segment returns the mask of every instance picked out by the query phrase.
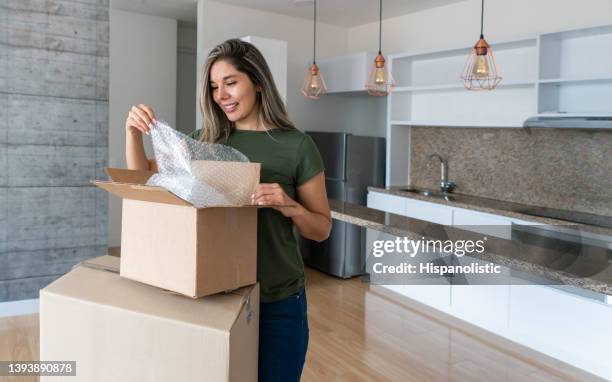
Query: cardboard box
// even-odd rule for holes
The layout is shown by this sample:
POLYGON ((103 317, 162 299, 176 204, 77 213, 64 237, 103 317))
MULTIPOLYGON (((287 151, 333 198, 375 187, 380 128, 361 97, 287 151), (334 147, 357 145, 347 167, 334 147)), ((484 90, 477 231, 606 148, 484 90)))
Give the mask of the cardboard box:
POLYGON ((123 199, 122 208, 121 276, 196 298, 256 283, 257 245, 257 206, 232 206, 197 208, 162 187, 146 186, 146 181, 154 172, 107 168, 111 181, 91 181, 97 186, 123 199))
POLYGON ((171 381, 256 381, 258 362, 259 285, 255 284, 226 294, 222 293, 196 300, 121 277, 117 273, 120 259, 110 256, 104 256, 84 263, 40 291, 40 360, 76 361, 76 377, 42 377, 41 381, 130 381, 166 382, 171 381))

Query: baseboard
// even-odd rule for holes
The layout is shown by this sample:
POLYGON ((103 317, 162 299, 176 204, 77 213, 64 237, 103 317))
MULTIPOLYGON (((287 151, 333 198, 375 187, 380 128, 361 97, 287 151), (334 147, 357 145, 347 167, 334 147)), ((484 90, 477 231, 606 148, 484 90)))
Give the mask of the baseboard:
POLYGON ((6 317, 23 315, 37 313, 39 312, 39 299, 30 299, 26 300, 22 300, 5 302, 0 302, 0 317, 6 317))

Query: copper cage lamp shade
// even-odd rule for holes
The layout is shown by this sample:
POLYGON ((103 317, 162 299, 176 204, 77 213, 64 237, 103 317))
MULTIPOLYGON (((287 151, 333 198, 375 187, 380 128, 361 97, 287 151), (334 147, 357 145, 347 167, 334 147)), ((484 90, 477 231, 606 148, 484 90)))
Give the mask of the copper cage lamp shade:
POLYGON ((309 73, 305 79, 301 90, 303 95, 307 98, 313 99, 317 99, 326 93, 327 88, 323 77, 319 70, 319 68, 313 60, 313 64, 309 67, 309 73))
POLYGON ((313 61, 309 69, 301 89, 302 94, 307 98, 312 99, 317 99, 324 95, 327 91, 327 88, 323 77, 316 63, 316 10, 317 0, 314 0, 314 15, 313 19, 314 23, 313 32, 313 61))
POLYGON ((368 80, 366 84, 366 89, 369 94, 375 96, 386 96, 395 89, 396 83, 386 65, 385 62, 384 56, 379 52, 374 61, 374 64, 368 75, 368 80))
POLYGON ((482 0, 481 17, 481 33, 479 39, 472 49, 467 61, 461 77, 465 88, 469 90, 491 90, 495 89, 502 79, 493 52, 493 50, 484 38, 483 31, 484 0, 482 0))
POLYGON ((379 0, 379 48, 378 53, 369 72, 365 87, 369 95, 376 96, 386 96, 395 89, 396 83, 387 65, 381 50, 382 30, 382 0, 379 0))
POLYGON ((469 90, 491 90, 495 89, 502 79, 498 71, 498 67, 492 49, 482 36, 472 49, 461 77, 463 81, 465 88, 469 90))

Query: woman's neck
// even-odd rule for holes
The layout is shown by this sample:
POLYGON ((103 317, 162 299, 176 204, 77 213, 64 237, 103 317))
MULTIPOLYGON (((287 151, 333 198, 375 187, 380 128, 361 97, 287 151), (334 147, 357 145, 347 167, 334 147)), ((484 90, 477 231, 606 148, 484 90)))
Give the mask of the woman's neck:
POLYGON ((259 107, 254 107, 252 112, 248 116, 241 120, 235 122, 235 128, 239 130, 253 130, 251 131, 265 130, 265 125, 264 127, 261 120, 259 117, 259 107))

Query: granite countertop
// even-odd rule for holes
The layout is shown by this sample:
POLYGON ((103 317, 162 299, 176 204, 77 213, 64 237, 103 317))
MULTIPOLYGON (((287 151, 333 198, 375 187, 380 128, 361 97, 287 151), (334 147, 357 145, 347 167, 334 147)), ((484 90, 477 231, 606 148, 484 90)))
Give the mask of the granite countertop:
MULTIPOLYGON (((541 277, 557 283, 573 286, 600 293, 612 295, 612 257, 610 249, 585 245, 577 252, 568 252, 566 247, 560 246, 553 240, 549 240, 545 246, 528 244, 515 238, 511 240, 489 236, 486 246, 487 250, 481 254, 473 253, 469 256, 485 261, 505 266, 512 269, 541 277)), ((345 222, 413 240, 428 239, 468 239, 482 237, 482 235, 455 227, 441 225, 336 200, 329 200, 333 218, 345 222)), ((371 188, 372 192, 384 189, 371 188)), ((492 208, 486 212, 493 212, 492 208)))
POLYGON ((383 193, 433 203, 499 215, 522 220, 545 224, 561 226, 563 225, 574 226, 578 226, 581 230, 597 234, 612 236, 612 217, 585 213, 555 210, 550 210, 560 217, 556 218, 541 216, 536 215, 542 210, 548 210, 542 207, 528 205, 506 201, 456 193, 447 194, 448 198, 435 197, 423 195, 414 192, 402 191, 410 186, 393 186, 384 188, 369 186, 368 191, 383 193), (582 218, 593 222, 593 224, 584 224, 572 221, 562 220, 563 214, 577 214, 582 218), (532 210, 535 214, 528 213, 532 210))

